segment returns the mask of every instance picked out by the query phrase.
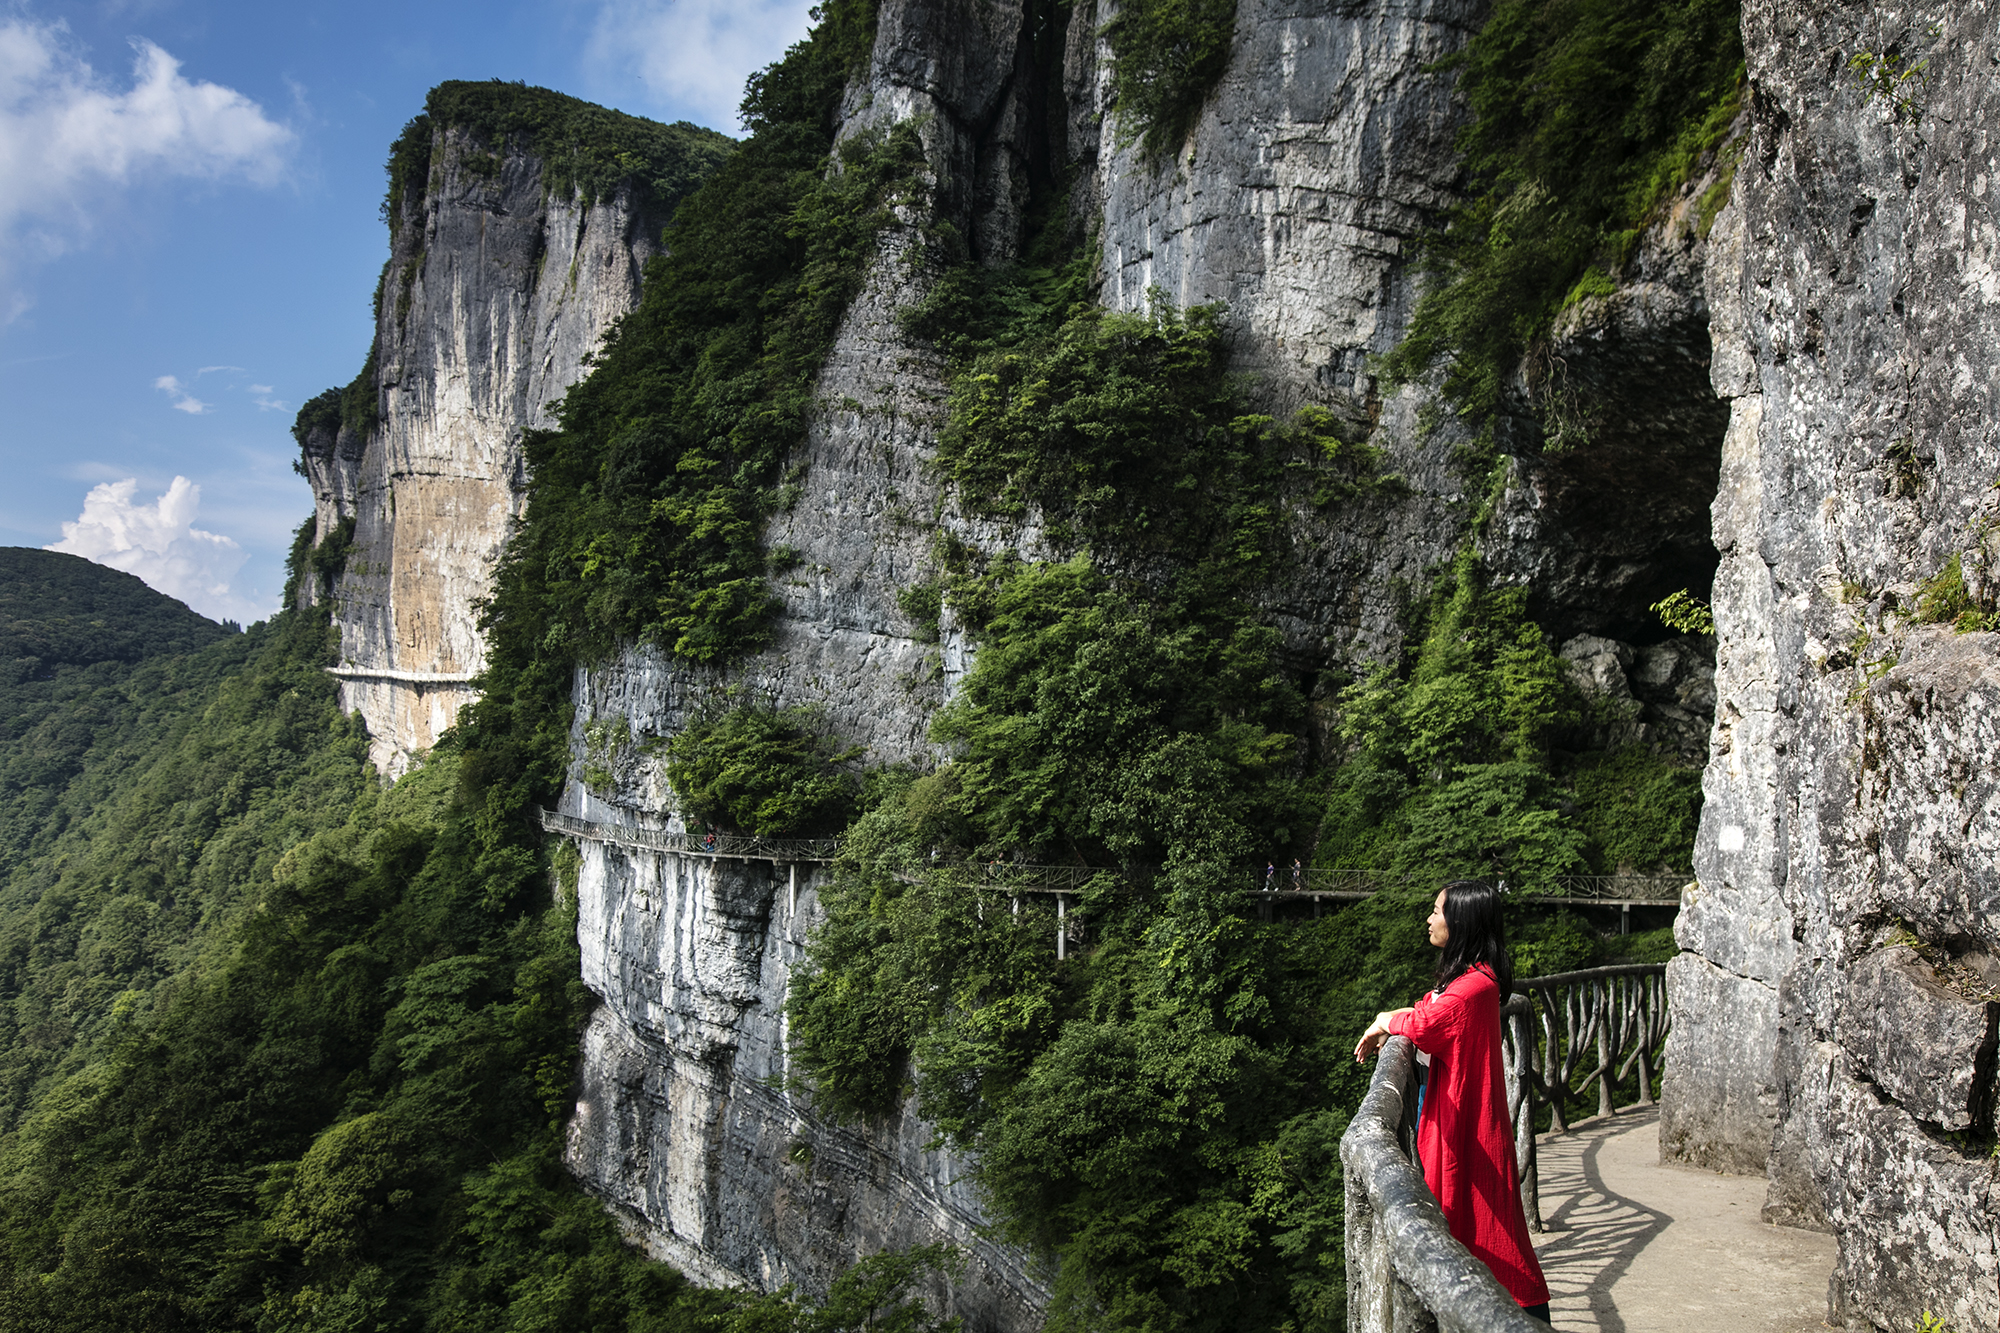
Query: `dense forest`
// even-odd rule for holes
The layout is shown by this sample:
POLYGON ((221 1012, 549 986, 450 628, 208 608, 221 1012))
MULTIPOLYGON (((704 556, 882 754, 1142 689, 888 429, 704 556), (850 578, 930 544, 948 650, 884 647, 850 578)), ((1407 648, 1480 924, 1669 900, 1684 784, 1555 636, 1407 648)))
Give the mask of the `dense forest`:
MULTIPOLYGON (((909 1287, 950 1253, 886 1254, 855 1267, 824 1302, 699 1288, 636 1253, 559 1164, 580 1028, 592 1001, 578 977, 573 859, 528 820, 565 779, 573 669, 635 641, 723 670, 764 643, 784 553, 766 545, 818 372, 882 228, 929 207, 920 146, 909 130, 834 141, 842 92, 875 36, 867 0, 828 0, 812 35, 749 84, 743 141, 725 154, 634 134, 612 156, 565 149, 575 188, 605 189, 605 162, 651 160, 649 180, 701 183, 675 213, 643 294, 547 430, 530 435, 531 495, 487 605, 484 694, 415 772, 385 787, 366 766, 366 735, 337 708, 328 606, 300 610, 299 579, 331 589, 341 554, 301 528, 282 614, 241 634, 211 625, 125 576, 36 551, 0 559, 0 1022, 0 1324, 11 1329, 831 1329, 934 1327, 909 1287)), ((1487 507, 1469 506, 1458 554, 1412 601, 1406 657, 1345 686, 1333 748, 1306 744, 1308 699, 1254 593, 1300 535, 1291 520, 1398 487, 1352 422, 1321 408, 1263 415, 1210 308, 1113 314, 1093 303, 1094 241, 1050 195, 1020 263, 981 267, 948 226, 925 228, 931 295, 904 318, 949 365, 949 417, 935 465, 981 515, 1042 514, 1061 559, 979 554, 937 532, 933 570, 904 593, 913 616, 969 627, 977 660, 931 732, 950 764, 872 769, 817 714, 733 698, 673 741, 670 775, 686 811, 714 826, 766 833, 842 832, 841 854, 790 1010, 795 1056, 822 1114, 866 1119, 912 1098, 945 1138, 971 1151, 1000 1233, 1047 1258, 1054 1329, 1333 1329, 1344 1325, 1339 1138, 1362 1085, 1348 1051, 1369 1015, 1420 990, 1432 960, 1417 927, 1437 877, 1687 869, 1699 799, 1697 773, 1646 746, 1603 749, 1601 711, 1572 684, 1520 590, 1489 586, 1476 554, 1487 507), (1045 966, 1047 924, 1033 911, 988 928, 922 864, 938 848, 1161 868, 1142 911, 1109 874, 1083 896, 1091 943, 1064 969, 1045 966), (1279 852, 1411 882, 1315 921, 1270 922, 1244 907, 1245 868, 1279 852)), ((1503 2, 1455 66, 1471 107, 1465 200, 1425 251, 1434 279, 1393 373, 1442 376, 1447 402, 1476 422, 1501 411, 1496 367, 1520 358, 1574 293, 1613 280, 1658 201, 1712 157, 1742 94, 1734 5, 1503 2)), ((1214 83, 1235 6, 1129 3, 1109 30, 1122 123, 1149 144, 1171 144, 1214 83)), ((1522 974, 1669 953, 1664 931, 1618 938, 1523 894, 1510 924, 1522 974)), ((546 132, 549 93, 445 84, 425 114, 498 136, 546 132)), ((392 228, 424 133, 415 121, 390 160, 392 228)), ((1491 433, 1459 460, 1476 497, 1499 486, 1491 433)), ((307 412, 366 411, 369 372, 307 412)))

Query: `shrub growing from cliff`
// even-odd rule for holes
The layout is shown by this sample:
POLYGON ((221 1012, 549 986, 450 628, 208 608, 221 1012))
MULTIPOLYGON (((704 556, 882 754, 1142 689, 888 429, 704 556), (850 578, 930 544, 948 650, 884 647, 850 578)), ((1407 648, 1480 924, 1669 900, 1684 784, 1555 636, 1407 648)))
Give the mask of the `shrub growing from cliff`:
POLYGON ((643 210, 672 209, 727 157, 734 146, 726 136, 685 121, 663 124, 619 112, 541 87, 495 79, 483 82, 446 81, 427 94, 424 112, 407 123, 391 150, 384 216, 394 224, 406 201, 420 200, 427 191, 435 133, 441 129, 458 130, 498 152, 509 146, 527 150, 542 161, 544 189, 559 198, 579 197, 586 206, 622 187, 632 191, 634 205, 643 210))
POLYGON ((1156 158, 1176 152, 1184 143, 1202 107, 1226 67, 1234 35, 1237 0, 1124 0, 1102 31, 1112 53, 1112 105, 1126 139, 1140 139, 1147 154, 1156 158))
POLYGON ((1608 290, 1658 206, 1694 174, 1735 122, 1744 87, 1738 0, 1677 0, 1639 7, 1612 0, 1500 0, 1479 32, 1440 68, 1455 71, 1474 118, 1459 138, 1469 178, 1468 197, 1426 241, 1422 260, 1431 280, 1406 336, 1386 361, 1391 382, 1410 381, 1440 366, 1447 398, 1483 432, 1502 409, 1524 356, 1546 338, 1556 316, 1574 293, 1608 290))
POLYGON ((860 784, 850 766, 861 754, 859 748, 841 748, 834 742, 819 711, 803 707, 781 708, 727 700, 697 716, 666 743, 667 775, 686 812, 709 826, 768 836, 821 836, 839 832, 852 817, 860 784))
POLYGON ((848 831, 807 970, 795 975, 790 1011, 796 1056, 815 1079, 816 1106, 839 1115, 881 1114, 913 1091, 923 1115, 977 1157, 979 1178, 1004 1236, 1052 1255, 1057 1268, 1049 1328, 1334 1330, 1343 1326, 1342 1184, 1337 1143, 1367 1074, 1351 1060, 1352 1038, 1387 997, 1416 994, 1428 963, 1417 899, 1400 894, 1320 920, 1267 925, 1242 918, 1212 863, 1189 863, 1138 899, 1105 877, 1072 900, 1072 918, 1087 921, 1090 945, 1053 964, 1054 911, 1045 896, 1010 897, 926 864, 939 833, 937 787, 952 780, 951 771, 904 782, 848 831))
POLYGON ((1432 879, 1464 874, 1497 878, 1533 893, 1561 875, 1684 868, 1691 851, 1700 802, 1699 774, 1639 745, 1611 753, 1590 750, 1591 711, 1538 626, 1526 614, 1525 589, 1490 589, 1469 546, 1434 590, 1421 619, 1422 634, 1405 664, 1379 670, 1342 693, 1340 728, 1352 751, 1330 776, 1329 796, 1318 840, 1318 862, 1329 867, 1432 879))

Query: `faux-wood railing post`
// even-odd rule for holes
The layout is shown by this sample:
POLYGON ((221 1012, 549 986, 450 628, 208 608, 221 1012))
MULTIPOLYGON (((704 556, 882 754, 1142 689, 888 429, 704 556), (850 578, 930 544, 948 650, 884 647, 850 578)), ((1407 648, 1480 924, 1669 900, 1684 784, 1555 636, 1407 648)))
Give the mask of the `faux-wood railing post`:
POLYGON ((1536 1044, 1534 1030, 1534 1005, 1528 994, 1515 993, 1501 1010, 1505 1051, 1506 1095, 1515 1137, 1515 1155, 1521 1202, 1531 1232, 1540 1233, 1544 1228, 1539 1214, 1538 1171, 1535 1125, 1536 1044))
POLYGON ((1599 1117, 1610 1117, 1614 1112, 1611 1083, 1613 1079, 1612 1028, 1616 1013, 1613 1004, 1616 981, 1612 979, 1595 983, 1596 1000, 1600 1007, 1601 1019, 1598 1026, 1597 1043, 1600 1073, 1598 1080, 1599 1104, 1598 1113, 1599 1117))
POLYGON ((1651 1093, 1651 1040, 1656 1024, 1654 1019, 1659 998, 1653 978, 1639 978, 1640 1030, 1638 1034, 1637 1067, 1639 1084, 1637 1106, 1650 1107, 1655 1103, 1651 1093))

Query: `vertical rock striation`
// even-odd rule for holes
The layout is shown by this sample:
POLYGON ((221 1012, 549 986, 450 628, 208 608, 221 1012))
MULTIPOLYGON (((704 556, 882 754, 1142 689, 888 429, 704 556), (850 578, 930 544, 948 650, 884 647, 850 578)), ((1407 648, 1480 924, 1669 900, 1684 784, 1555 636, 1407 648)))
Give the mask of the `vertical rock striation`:
POLYGON ((396 776, 453 721, 485 659, 475 611, 524 494, 522 431, 552 424, 548 409, 585 371, 585 360, 612 323, 636 304, 643 265, 658 247, 659 210, 638 208, 626 189, 592 201, 548 188, 543 158, 516 143, 494 149, 462 126, 433 127, 428 181, 403 199, 377 305, 372 369, 375 421, 322 427, 301 443, 316 498, 316 541, 323 541, 345 519, 355 524, 345 571, 333 593, 341 636, 342 707, 363 713, 372 736, 371 757, 381 771, 396 776))
POLYGON ((1684 954, 1669 965, 1674 1021, 1661 1146, 1669 1157, 1736 1170, 1769 1168, 1768 1217, 1830 1227, 1840 1240, 1832 1313, 1851 1327, 1908 1327, 1927 1309, 1955 1328, 1991 1327, 2000 1317, 1993 1140, 1994 1002, 2000 981, 2000 816, 1991 771, 2000 706, 2000 637, 1922 623, 1949 609, 1954 570, 1977 611, 1993 610, 1984 575, 2000 461, 2000 322, 1996 14, 1991 4, 1888 7, 1756 0, 1744 12, 1754 119, 1733 201, 1718 224, 1708 276, 1715 337, 1714 384, 1731 406, 1715 520, 1718 709, 1696 865, 1700 887, 1679 918, 1684 954))
MULTIPOLYGON (((1384 448, 1409 487, 1321 517, 1298 505, 1296 557, 1267 602, 1301 671, 1333 679, 1400 652, 1406 608, 1464 540, 1486 488, 1453 466, 1454 428, 1420 432, 1416 389, 1385 400, 1366 367, 1401 336, 1416 296, 1407 243, 1452 199, 1459 110, 1447 79, 1422 68, 1462 43, 1485 13, 1475 0, 1368 5, 1241 3, 1231 64, 1178 163, 1140 164, 1107 118, 1100 10, 1006 0, 884 0, 868 74, 848 88, 842 136, 916 119, 930 166, 931 205, 984 263, 1018 256, 1037 201, 1066 201, 1073 226, 1102 244, 1104 303, 1139 310, 1155 285, 1177 304, 1226 301, 1232 345, 1272 410, 1322 403, 1384 448)), ((1032 1328, 1046 1295, 1026 1257, 982 1239, 964 1162, 927 1147, 932 1131, 912 1116, 853 1128, 823 1124, 786 1080, 783 999, 817 908, 807 879, 794 906, 784 872, 587 844, 579 885, 585 978, 605 1002, 588 1032, 568 1162, 653 1250, 702 1275, 820 1291, 841 1264, 881 1246, 950 1238, 971 1252, 964 1278, 939 1294, 975 1328, 1032 1328)), ((897 320, 932 280, 918 218, 890 226, 821 374, 796 501, 772 522, 768 542, 795 551, 768 649, 723 673, 637 647, 578 673, 567 813, 616 824, 680 826, 657 746, 721 687, 743 685, 776 705, 813 704, 873 762, 930 761, 929 721, 966 667, 970 650, 946 613, 935 640, 900 607, 897 593, 936 574, 931 538, 939 527, 978 551, 1050 555, 1036 525, 1000 526, 968 515, 928 469, 942 422, 946 367, 897 320)), ((1646 468, 1522 463, 1505 474, 1510 517, 1487 544, 1496 577, 1535 585, 1570 634, 1634 635, 1634 603, 1707 578, 1705 516, 1724 413, 1708 384, 1701 240, 1679 219, 1647 242, 1657 261, 1625 295, 1580 314, 1569 331, 1577 375, 1653 377, 1599 423, 1607 458, 1646 457, 1646 468), (1602 560, 1588 535, 1563 537, 1622 485, 1625 547, 1602 560), (1617 596, 1592 598, 1590 580, 1613 563, 1624 571, 1617 596), (1538 566, 1535 552, 1563 539, 1578 556, 1538 566)), ((1705 727, 1707 663, 1698 644, 1611 650, 1664 735, 1705 727)))

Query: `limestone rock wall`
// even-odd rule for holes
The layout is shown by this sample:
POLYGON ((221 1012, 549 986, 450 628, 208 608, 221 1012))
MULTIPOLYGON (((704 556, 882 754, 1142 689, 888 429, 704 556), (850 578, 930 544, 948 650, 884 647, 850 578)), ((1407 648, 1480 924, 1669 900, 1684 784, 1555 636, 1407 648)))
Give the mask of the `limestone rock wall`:
POLYGON ((1025 1332, 1038 1327, 1047 1292, 1026 1256, 987 1240, 964 1160, 929 1145, 933 1131, 910 1111, 880 1122, 841 1127, 815 1117, 809 1097, 790 1091, 781 1007, 788 978, 818 917, 812 867, 681 857, 586 841, 577 885, 585 983, 606 1000, 584 1034, 578 1103, 568 1131, 568 1163, 643 1246, 703 1281, 822 1291, 847 1264, 882 1250, 950 1240, 969 1254, 962 1277, 936 1281, 931 1294, 942 1309, 964 1315, 970 1328, 1025 1332))
POLYGON ((371 757, 386 774, 397 775, 453 721, 485 659, 475 612, 523 495, 522 431, 551 424, 547 409, 584 373, 584 361, 613 321, 636 305, 644 262, 657 250, 660 219, 636 210, 623 192, 590 203, 545 192, 541 159, 515 146, 490 154, 454 126, 435 128, 428 187, 404 202, 382 286, 374 351, 380 420, 367 434, 348 429, 303 450, 317 499, 317 541, 347 518, 356 524, 345 573, 333 592, 341 635, 342 707, 362 712, 372 736, 371 757))
POLYGON ((1924 624, 1954 562, 1978 609, 1993 610, 1987 544, 2000 465, 2000 213, 1994 193, 2000 178, 2000 17, 1989 3, 1885 7, 1812 0, 1754 0, 1744 8, 1753 119, 1733 198, 1710 241, 1715 385, 1731 406, 1715 520, 1718 708, 1697 859, 1700 888, 1679 917, 1684 954, 1669 966, 1672 1035, 1662 1151, 1689 1162, 1770 1172, 1768 1217, 1831 1228, 1840 1241, 1833 1314, 1853 1328, 1908 1328, 1927 1308, 1954 1328, 1992 1327, 2000 1317, 1993 1144, 1994 1000, 2000 998, 2000 810, 1991 773, 2000 696, 2000 636, 1924 624), (1856 76, 1857 53, 1915 75, 1856 76))
MULTIPOLYGON (((1407 488, 1320 517, 1301 504, 1289 572, 1266 595, 1294 667, 1329 683, 1401 650, 1404 610, 1458 547, 1490 483, 1451 466, 1459 434, 1417 430, 1421 389, 1384 397, 1366 367, 1400 335, 1415 299, 1406 245, 1451 195, 1460 114, 1446 82, 1421 67, 1457 47, 1485 14, 1478 0, 1242 2, 1230 67, 1178 162, 1139 163, 1109 120, 1101 29, 1109 8, 993 0, 884 0, 869 74, 847 91, 843 135, 916 118, 926 148, 933 204, 987 263, 1018 254, 1032 201, 1064 187, 1076 232, 1101 239, 1105 304, 1139 310, 1154 284, 1177 304, 1226 301, 1233 349, 1274 411, 1313 401, 1344 415, 1386 452, 1407 488)), ((784 995, 817 903, 804 880, 794 909, 788 880, 756 866, 701 866, 586 843, 579 928, 587 982, 605 1001, 587 1036, 569 1164, 653 1250, 706 1277, 820 1290, 841 1263, 878 1246, 949 1237, 971 1245, 961 1285, 939 1294, 977 1330, 1033 1327, 1045 1295, 1026 1256, 972 1238, 979 1214, 960 1161, 924 1148, 931 1131, 913 1119, 842 1129, 817 1122, 805 1094, 784 1091, 784 995)), ((916 217, 890 228, 824 369, 797 503, 774 520, 768 540, 796 549, 769 649, 721 674, 637 648, 578 674, 568 814, 658 828, 680 825, 658 745, 719 690, 744 686, 776 704, 813 704, 874 763, 932 759, 928 723, 969 664, 970 648, 947 615, 934 643, 898 607, 897 592, 934 575, 931 534, 938 525, 977 550, 1049 554, 1034 522, 1006 529, 968 515, 925 469, 943 420, 944 366, 895 319, 930 280, 916 217)), ((1653 378, 1592 420, 1602 456, 1510 465, 1485 553, 1497 579, 1530 583, 1565 637, 1592 636, 1593 680, 1674 746, 1706 730, 1708 649, 1642 624, 1644 601, 1707 578, 1706 512, 1725 413, 1708 384, 1701 240, 1678 215, 1648 238, 1643 281, 1575 319, 1570 364, 1615 385, 1638 364, 1653 378), (1616 549, 1574 532, 1610 496, 1627 496, 1616 549), (1620 572, 1611 597, 1591 592, 1608 569, 1620 572)))

